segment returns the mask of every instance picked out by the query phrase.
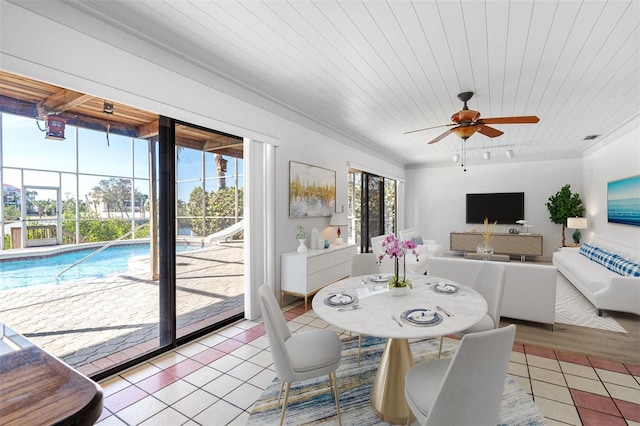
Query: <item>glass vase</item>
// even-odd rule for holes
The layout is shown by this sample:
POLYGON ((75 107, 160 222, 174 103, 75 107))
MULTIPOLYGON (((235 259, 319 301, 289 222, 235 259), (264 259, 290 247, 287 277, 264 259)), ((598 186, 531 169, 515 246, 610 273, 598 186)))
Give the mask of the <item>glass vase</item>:
POLYGON ((486 260, 491 257, 494 253, 494 248, 490 245, 484 244, 486 243, 482 243, 478 245, 476 249, 476 253, 486 260))

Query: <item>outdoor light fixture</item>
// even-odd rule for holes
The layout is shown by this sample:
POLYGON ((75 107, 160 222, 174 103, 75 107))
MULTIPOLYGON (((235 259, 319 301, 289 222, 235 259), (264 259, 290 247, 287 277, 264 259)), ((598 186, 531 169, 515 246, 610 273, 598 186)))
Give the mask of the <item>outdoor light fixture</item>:
POLYGON ((491 156, 491 153, 487 150, 486 150, 483 155, 484 160, 490 160, 491 156))
POLYGON ((515 156, 515 154, 513 150, 512 149, 508 149, 506 152, 506 157, 510 159, 514 158, 515 156))
POLYGON ((104 100, 103 108, 103 112, 107 114, 113 114, 114 109, 113 108, 113 103, 105 101, 104 100))
POLYGON ((58 116, 49 114, 45 118, 46 125, 45 128, 45 138, 48 139, 61 141, 65 139, 64 133, 65 129, 65 124, 66 120, 58 116))

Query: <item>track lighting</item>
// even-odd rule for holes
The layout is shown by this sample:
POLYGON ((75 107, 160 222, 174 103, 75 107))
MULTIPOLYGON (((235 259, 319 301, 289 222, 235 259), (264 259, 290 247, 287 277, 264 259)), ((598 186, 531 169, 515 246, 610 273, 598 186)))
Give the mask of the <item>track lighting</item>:
POLYGON ((513 150, 512 149, 508 149, 506 152, 506 157, 510 159, 514 158, 515 156, 515 154, 513 150))
POLYGON ((491 153, 487 150, 486 150, 483 155, 484 160, 489 160, 491 157, 491 153))

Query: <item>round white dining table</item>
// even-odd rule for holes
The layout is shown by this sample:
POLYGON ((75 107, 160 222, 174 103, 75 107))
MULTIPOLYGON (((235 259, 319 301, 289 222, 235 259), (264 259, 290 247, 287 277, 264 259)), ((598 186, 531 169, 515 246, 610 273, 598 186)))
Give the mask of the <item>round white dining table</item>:
POLYGON ((406 373, 415 364, 408 339, 420 339, 440 337, 467 329, 481 320, 487 312, 487 303, 481 295, 469 287, 438 277, 419 275, 406 276, 413 282, 413 287, 403 296, 394 296, 389 289, 384 275, 371 275, 346 278, 326 286, 315 295, 312 302, 313 310, 322 319, 333 326, 358 334, 388 338, 371 391, 371 407, 381 419, 390 423, 402 423, 413 417, 404 396, 404 381, 406 373), (437 313, 433 320, 424 323, 414 314, 437 313))

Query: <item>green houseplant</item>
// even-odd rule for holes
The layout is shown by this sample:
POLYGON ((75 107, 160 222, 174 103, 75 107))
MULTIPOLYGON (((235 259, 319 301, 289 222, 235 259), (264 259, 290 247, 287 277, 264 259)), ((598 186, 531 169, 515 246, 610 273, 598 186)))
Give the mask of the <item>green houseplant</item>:
POLYGON ((565 247, 565 227, 568 217, 583 216, 585 209, 578 193, 573 194, 569 184, 565 184, 555 195, 549 197, 548 201, 546 204, 550 214, 550 219, 552 223, 558 224, 562 225, 562 246, 565 247))

